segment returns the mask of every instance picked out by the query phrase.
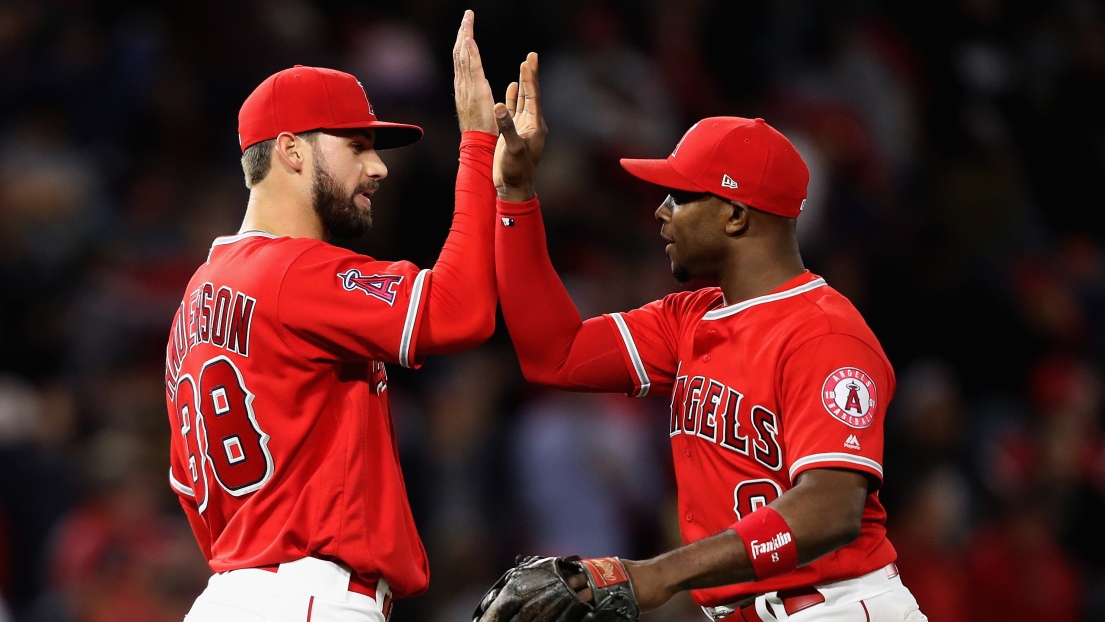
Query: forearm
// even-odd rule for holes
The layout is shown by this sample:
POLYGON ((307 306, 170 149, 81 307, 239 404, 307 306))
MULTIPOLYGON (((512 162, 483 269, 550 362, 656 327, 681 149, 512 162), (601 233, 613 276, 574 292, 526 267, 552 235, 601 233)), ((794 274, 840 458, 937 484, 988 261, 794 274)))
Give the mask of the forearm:
POLYGON ((754 581, 755 576, 740 537, 732 529, 643 561, 624 561, 631 576, 642 610, 650 610, 666 602, 677 593, 684 591, 754 581))
POLYGON ((578 391, 629 391, 634 387, 614 335, 607 322, 601 317, 583 321, 575 305, 553 267, 547 251, 545 235, 538 199, 534 198, 521 204, 499 200, 495 245, 496 274, 503 315, 525 377, 532 383, 578 391))
POLYGON ((496 292, 493 251, 494 247, 495 190, 492 181, 492 162, 496 137, 485 132, 467 131, 462 134, 459 166, 456 184, 453 223, 439 258, 433 267, 425 313, 419 336, 419 354, 444 354, 471 348, 486 341, 494 331, 496 292))
MULTIPOLYGON (((803 473, 799 484, 768 506, 782 517, 790 531, 797 551, 797 565, 802 566, 854 541, 859 535, 868 483, 862 474, 854 472, 820 469, 803 473)), ((645 561, 626 563, 643 609, 655 608, 680 591, 708 588, 757 580, 756 572, 740 535, 731 528, 720 533, 645 561)))

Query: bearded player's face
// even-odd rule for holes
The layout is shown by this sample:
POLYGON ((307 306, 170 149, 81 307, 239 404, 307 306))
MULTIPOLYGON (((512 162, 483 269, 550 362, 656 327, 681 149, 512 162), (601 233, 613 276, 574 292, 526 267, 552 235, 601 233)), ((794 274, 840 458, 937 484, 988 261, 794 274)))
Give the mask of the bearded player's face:
POLYGON ((373 130, 329 130, 319 133, 314 155, 314 172, 312 190, 312 198, 314 209, 327 233, 333 237, 349 239, 360 237, 370 229, 372 224, 371 199, 381 180, 387 176, 387 169, 373 147, 375 136, 373 130))
POLYGON ((655 216, 661 223, 661 237, 668 243, 665 250, 671 261, 672 274, 678 282, 684 283, 693 278, 713 278, 717 276, 721 267, 728 237, 724 232, 727 217, 723 208, 727 204, 724 200, 706 193, 690 193, 669 189, 669 195, 656 211, 655 216))

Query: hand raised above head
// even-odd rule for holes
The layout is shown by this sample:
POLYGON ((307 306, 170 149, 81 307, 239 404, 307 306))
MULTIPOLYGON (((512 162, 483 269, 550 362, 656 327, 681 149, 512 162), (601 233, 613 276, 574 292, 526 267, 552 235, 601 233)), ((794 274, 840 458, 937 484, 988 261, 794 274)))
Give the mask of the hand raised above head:
POLYGON ((512 201, 524 201, 534 197, 533 176, 542 154, 548 130, 542 113, 538 75, 538 55, 531 52, 521 65, 519 81, 508 86, 504 103, 496 104, 494 109, 500 135, 495 154, 493 176, 500 198, 512 201))
POLYGON ((459 127, 462 132, 472 130, 481 131, 491 134, 498 134, 498 129, 493 113, 494 102, 492 93, 484 72, 481 57, 473 35, 474 21, 474 12, 467 9, 462 19, 453 50, 454 82, 454 91, 459 127))

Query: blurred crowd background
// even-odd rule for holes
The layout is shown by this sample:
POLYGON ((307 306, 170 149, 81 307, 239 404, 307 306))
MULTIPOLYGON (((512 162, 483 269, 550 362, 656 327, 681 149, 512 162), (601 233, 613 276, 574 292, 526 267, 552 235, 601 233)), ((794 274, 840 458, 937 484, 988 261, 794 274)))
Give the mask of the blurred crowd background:
MULTIPOLYGON (((903 2, 850 0, 578 0, 527 2, 409 0, 405 2, 276 0, 189 1, 2 0, 0 15, 0 620, 20 622, 179 621, 209 575, 166 478, 169 430, 163 395, 164 348, 173 311, 214 237, 237 232, 247 196, 238 160, 236 118, 241 102, 261 79, 293 64, 332 66, 358 75, 383 119, 419 123, 427 135, 415 146, 382 154, 391 172, 374 201, 376 227, 366 239, 338 243, 374 256, 432 266, 448 231, 459 138, 452 101, 450 52, 464 8, 476 10, 476 34, 494 90, 501 94, 527 51, 538 51, 550 136, 538 180, 553 259, 584 316, 632 308, 676 290, 652 214, 664 196, 621 171, 618 157, 664 157, 694 120, 712 115, 761 116, 792 138, 811 168, 810 200, 798 226, 805 262, 862 310, 895 366, 900 389, 887 414, 884 499, 903 577, 932 621, 1105 621, 1105 217, 1105 7, 1100 0, 903 2)), ((399 622, 467 622, 479 596, 519 553, 650 556, 678 545, 665 399, 574 395, 526 385, 501 322, 493 339, 469 353, 430 360, 420 372, 391 368, 393 405, 411 502, 431 559, 430 591, 395 607, 399 622)), ((706 620, 682 595, 644 619, 659 622, 706 620)))

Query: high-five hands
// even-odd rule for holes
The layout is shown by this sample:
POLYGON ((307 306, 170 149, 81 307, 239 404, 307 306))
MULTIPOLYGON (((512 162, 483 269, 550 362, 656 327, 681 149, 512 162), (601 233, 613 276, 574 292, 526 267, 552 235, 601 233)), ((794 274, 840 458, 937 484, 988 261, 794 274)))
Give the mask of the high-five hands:
POLYGON ((454 82, 454 91, 459 127, 462 132, 472 130, 481 131, 494 135, 498 133, 498 127, 493 113, 494 101, 491 89, 485 75, 478 47, 473 37, 474 15, 473 11, 467 9, 462 19, 453 50, 454 82))
POLYGON ((538 79, 538 54, 530 52, 521 66, 519 81, 510 83, 506 91, 505 103, 494 104, 494 113, 500 135, 496 148, 493 171, 493 177, 500 199, 516 202, 528 201, 535 195, 533 183, 534 172, 542 154, 547 130, 541 107, 538 79))

